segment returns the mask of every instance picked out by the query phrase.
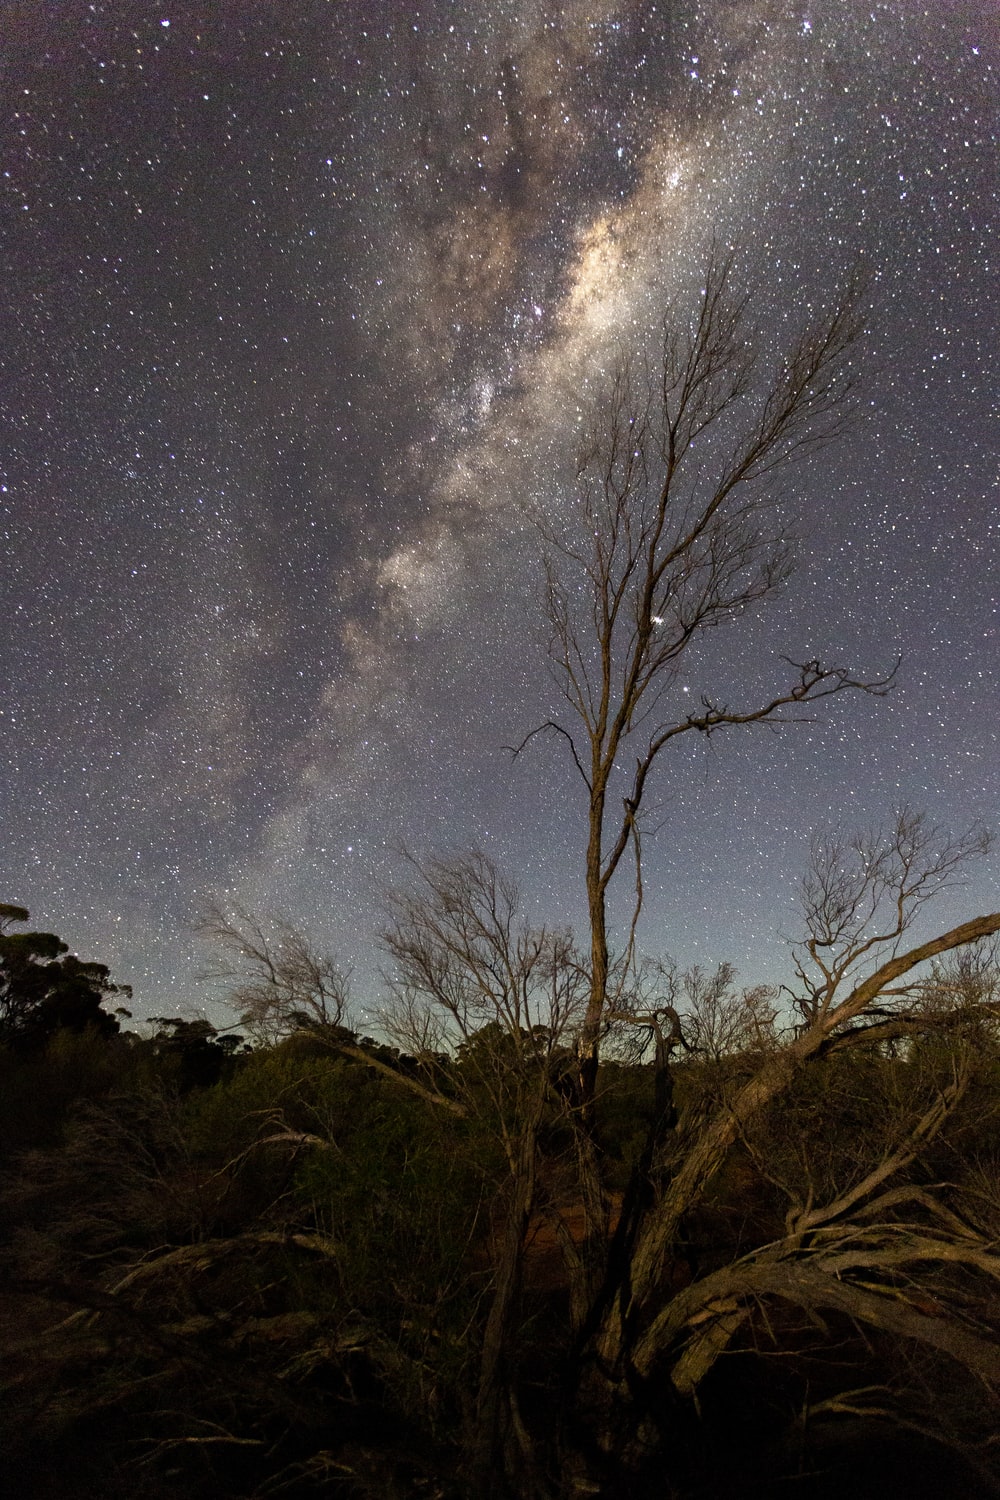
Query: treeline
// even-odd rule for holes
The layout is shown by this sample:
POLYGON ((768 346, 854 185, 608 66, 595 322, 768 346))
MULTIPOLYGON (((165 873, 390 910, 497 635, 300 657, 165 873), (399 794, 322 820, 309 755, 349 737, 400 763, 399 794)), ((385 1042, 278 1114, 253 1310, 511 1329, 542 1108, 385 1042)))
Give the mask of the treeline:
MULTIPOLYGON (((576 1454, 592 1440, 584 1401, 589 1330, 574 1314, 586 1244, 571 1054, 558 1005, 540 1017, 463 1012, 466 1035, 421 1054, 363 1037, 302 983, 308 945, 278 928, 266 984, 251 941, 244 1018, 271 1035, 252 1047, 199 1021, 161 1020, 142 1039, 104 1008, 121 995, 98 966, 86 966, 105 1020, 71 1006, 43 1020, 15 1000, 28 980, 37 1010, 61 983, 65 955, 50 945, 2 938, 2 1029, 4 1450, 18 1496, 390 1496, 573 1493, 576 1454), (498 1425, 483 1377, 500 1393, 519 1459, 483 1439, 498 1425)), ((649 1424, 642 1458, 603 1476, 600 1493, 667 1496, 879 1494, 890 1481, 914 1494, 991 1494, 997 1486, 994 1334, 1000 1315, 991 1245, 1000 1233, 1000 1043, 992 1017, 996 978, 984 954, 972 952, 923 983, 924 1031, 904 1046, 883 1038, 820 1059, 738 1134, 661 1265, 661 1308, 691 1304, 672 1358, 635 1377, 634 1404, 649 1424), (818 1298, 794 1283, 820 1264, 844 1297, 818 1298)), ((780 1045, 780 1008, 769 991, 739 992, 730 969, 682 974, 661 967, 643 1052, 631 1026, 601 1064, 593 1138, 607 1210, 607 1258, 625 1254, 637 1221, 717 1113, 727 1111, 780 1045), (652 1137, 670 1142, 651 1158, 652 1137)), ((507 925, 508 956, 533 957, 507 925)), ((395 1013, 413 1020, 414 994, 402 992, 395 1013)))

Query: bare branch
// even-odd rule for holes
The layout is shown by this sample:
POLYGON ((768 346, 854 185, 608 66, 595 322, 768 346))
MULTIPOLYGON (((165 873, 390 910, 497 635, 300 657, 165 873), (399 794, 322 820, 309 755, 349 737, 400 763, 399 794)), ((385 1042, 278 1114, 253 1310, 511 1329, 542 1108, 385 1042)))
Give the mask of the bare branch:
POLYGON ((575 743, 571 734, 556 721, 548 720, 530 731, 517 746, 501 746, 516 760, 536 736, 548 732, 560 735, 568 742, 571 756, 575 766, 589 791, 591 784, 579 758, 575 743))
MULTIPOLYGON (((922 906, 960 881, 968 862, 986 853, 990 839, 977 825, 956 838, 929 824, 923 816, 903 807, 888 830, 872 829, 850 836, 840 833, 814 838, 812 866, 804 881, 802 895, 807 935, 796 954, 796 967, 801 986, 792 995, 806 1025, 830 1009, 839 988, 866 958, 879 950, 894 953, 922 906)), ((891 1012, 884 1010, 875 1020, 883 1023, 891 1012)), ((880 993, 888 996, 888 985, 880 993)))
POLYGON ((228 959, 211 973, 234 982, 228 1002, 238 1010, 240 1023, 258 1037, 272 1042, 305 1031, 324 1046, 387 1077, 424 1100, 461 1118, 466 1108, 447 1093, 434 1088, 402 1067, 395 1066, 371 1046, 362 1045, 350 1023, 349 978, 331 956, 318 952, 302 932, 281 917, 268 924, 239 907, 230 915, 217 908, 211 910, 199 930, 214 940, 228 959))
POLYGON ((776 368, 766 369, 750 317, 750 295, 736 288, 733 254, 713 248, 693 316, 668 309, 657 369, 622 351, 578 458, 576 505, 558 521, 538 524, 547 549, 546 590, 552 674, 579 724, 578 736, 552 720, 524 738, 516 755, 543 729, 564 739, 587 792, 588 834, 586 880, 591 942, 590 1000, 580 1039, 580 1083, 585 1115, 594 1096, 604 1012, 619 1003, 612 993, 606 898, 627 849, 635 854, 637 895, 623 949, 632 958, 642 887, 641 814, 649 776, 669 745, 685 733, 711 735, 723 728, 803 722, 803 707, 848 690, 883 696, 894 675, 868 679, 816 660, 792 663, 797 675, 788 687, 745 709, 703 695, 700 711, 673 715, 667 705, 686 656, 699 637, 764 602, 782 588, 791 570, 781 481, 788 467, 839 435, 854 406, 855 380, 848 355, 860 332, 864 291, 860 277, 851 278, 834 306, 801 328, 776 368), (641 735, 630 785, 622 769, 623 749, 641 735))

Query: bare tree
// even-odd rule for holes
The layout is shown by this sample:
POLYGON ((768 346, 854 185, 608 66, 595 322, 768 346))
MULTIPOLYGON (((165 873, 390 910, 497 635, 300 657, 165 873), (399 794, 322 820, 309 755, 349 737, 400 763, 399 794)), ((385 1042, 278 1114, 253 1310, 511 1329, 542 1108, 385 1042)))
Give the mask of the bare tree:
MULTIPOLYGON (((562 738, 585 790, 587 809, 586 887, 590 938, 590 997, 578 1049, 584 1115, 592 1111, 602 1032, 608 1012, 617 1006, 606 909, 609 889, 630 849, 634 859, 636 899, 625 955, 631 957, 642 899, 641 818, 651 772, 665 750, 681 736, 753 724, 777 725, 803 719, 807 705, 846 690, 885 694, 891 679, 860 680, 841 667, 816 660, 786 661, 787 677, 756 701, 735 705, 704 694, 696 710, 672 693, 691 649, 706 634, 773 596, 790 574, 783 482, 790 466, 841 434, 855 401, 855 374, 849 357, 861 329, 861 283, 855 277, 832 310, 804 327, 776 368, 765 369, 747 295, 735 292, 732 257, 715 254, 709 262, 694 319, 690 323, 677 308, 667 311, 660 364, 654 371, 622 356, 578 464, 577 508, 566 526, 541 525, 548 549, 547 594, 553 673, 570 710, 569 723, 554 718, 528 735, 518 752, 542 729, 562 738)), ((616 968, 622 982, 628 963, 616 968)))
POLYGON ((256 1042, 271 1044, 299 1030, 310 1030, 323 1036, 344 1025, 349 1009, 349 977, 331 956, 318 952, 302 932, 286 919, 276 917, 267 923, 240 906, 226 910, 214 905, 199 926, 200 933, 215 944, 218 957, 207 977, 225 980, 230 986, 228 1001, 256 1042))
MULTIPOLYGON (((791 467, 841 435, 857 400, 854 354, 861 328, 862 287, 855 277, 830 310, 804 325, 782 358, 768 367, 746 295, 736 291, 732 257, 714 255, 692 319, 668 310, 658 364, 621 357, 579 462, 576 504, 558 521, 539 523, 546 544, 551 666, 568 711, 531 730, 514 754, 545 731, 565 745, 584 794, 589 953, 587 1006, 577 1041, 581 1193, 589 1217, 586 1289, 590 1307, 581 1324, 575 1430, 619 1460, 641 1427, 641 1390, 655 1369, 673 1368, 676 1389, 690 1392, 745 1319, 748 1299, 766 1295, 816 1297, 815 1264, 798 1264, 792 1242, 757 1258, 726 1284, 670 1299, 668 1271, 689 1218, 728 1155, 810 1062, 844 1048, 909 1036, 927 1021, 927 965, 1000 930, 1000 914, 985 915, 920 943, 911 929, 923 906, 983 844, 978 832, 952 842, 905 813, 888 834, 820 843, 805 892, 806 928, 793 1001, 799 1024, 782 1040, 776 1031, 773 998, 760 994, 740 1014, 728 974, 694 975, 686 1007, 674 974, 662 973, 659 993, 650 992, 636 961, 636 935, 643 902, 642 844, 653 771, 680 737, 754 725, 778 726, 808 719, 818 701, 848 691, 884 696, 895 673, 872 680, 816 658, 784 661, 771 688, 742 703, 706 690, 693 708, 681 682, 706 635, 772 598, 790 576, 786 512, 791 467), (655 1040, 659 1080, 649 1134, 612 1235, 595 1134, 601 1047, 624 1024, 655 1040), (668 1075, 675 1056, 699 1048, 720 1056, 730 1044, 745 1056, 723 1091, 677 1118, 668 1075), (632 912, 614 952, 608 918, 611 887, 630 865, 635 880, 632 912), (746 1296, 732 1290, 746 1276, 746 1296)), ((939 1125, 961 1093, 956 1085, 943 1104, 931 1102, 858 1184, 804 1210, 820 1226, 889 1206, 890 1183, 939 1125)), ((957 1257, 993 1275, 992 1251, 984 1244, 949 1248, 911 1226, 893 1241, 899 1266, 957 1257)), ((862 1319, 911 1334, 916 1325, 872 1292, 845 1291, 840 1278, 836 1295, 862 1319)), ((603 1477, 578 1451, 566 1453, 566 1488, 590 1493, 603 1477)), ((954 1325, 939 1341, 957 1357, 978 1357, 954 1325)), ((886 1252, 865 1228, 856 1264, 886 1252)))
POLYGON ((516 1153, 513 1132, 520 1129, 521 1096, 526 1089, 534 1097, 543 1092, 569 1050, 580 1019, 583 969, 567 932, 532 926, 521 914, 519 892, 486 854, 477 851, 453 858, 414 862, 414 883, 389 894, 390 921, 383 933, 383 944, 393 963, 389 1001, 377 1012, 382 1031, 400 1047, 431 1062, 439 1056, 467 1096, 488 1097, 509 1164, 516 1153))
POLYGON ((383 939, 393 963, 391 998, 380 1014, 382 1030, 403 1048, 439 1066, 469 1113, 494 1130, 508 1168, 502 1215, 493 1248, 492 1290, 482 1335, 479 1380, 473 1416, 472 1461, 479 1493, 503 1492, 504 1476, 518 1475, 521 1486, 531 1484, 534 1458, 517 1403, 516 1336, 525 1249, 538 1191, 539 1135, 545 1121, 564 1115, 569 1101, 561 1087, 586 999, 586 975, 566 933, 533 927, 520 915, 518 891, 485 855, 477 853, 415 865, 415 883, 390 897, 391 920, 383 939))
MULTIPOLYGON (((849 691, 884 696, 894 675, 870 680, 818 659, 784 660, 771 687, 742 702, 706 690, 694 708, 679 689, 697 643, 778 592, 790 574, 785 508, 790 467, 840 435, 853 407, 861 289, 852 281, 832 310, 804 326, 784 357, 768 368, 728 257, 710 262, 693 320, 669 313, 656 370, 623 358, 579 467, 578 503, 564 524, 545 526, 552 667, 568 713, 532 730, 514 754, 545 730, 565 745, 585 793, 588 956, 581 961, 568 937, 525 923, 514 891, 482 855, 418 866, 414 886, 394 897, 384 943, 395 966, 382 1028, 416 1061, 407 1086, 459 1117, 490 1120, 507 1172, 483 1329, 471 1448, 481 1491, 490 1474, 507 1474, 511 1493, 545 1494, 536 1445, 518 1411, 517 1323, 526 1234, 537 1198, 543 1125, 555 1114, 572 1128, 586 1232, 582 1247, 562 1236, 571 1281, 559 1487, 568 1496, 598 1493, 614 1471, 620 1493, 658 1435, 651 1407, 667 1383, 688 1398, 759 1307, 774 1300, 817 1314, 825 1307, 1000 1381, 993 1329, 972 1327, 948 1289, 950 1272, 993 1282, 1000 1273, 992 1235, 950 1198, 910 1173, 962 1102, 963 1070, 901 1111, 891 1133, 838 1178, 805 1167, 806 1190, 783 1178, 755 1143, 766 1118, 816 1062, 856 1048, 896 1045, 943 1023, 993 1022, 996 986, 940 966, 1000 931, 1000 912, 982 915, 929 938, 913 925, 984 843, 977 830, 953 841, 906 812, 886 832, 818 840, 804 890, 805 932, 789 997, 794 1022, 782 1033, 772 992, 737 993, 731 973, 642 968, 635 951, 643 897, 642 846, 654 770, 681 736, 806 721, 819 701, 849 691), (771 1188, 787 1196, 783 1230, 677 1288, 672 1273, 687 1227, 734 1148, 747 1147, 771 1188), (600 1053, 625 1030, 654 1043, 656 1080, 649 1126, 613 1233, 597 1128, 600 1053), (677 1055, 708 1061, 725 1080, 675 1110, 672 1072, 677 1055), (631 867, 635 891, 630 918, 613 944, 608 915, 611 886, 631 867), (930 1319, 904 1287, 932 1296, 940 1313, 930 1319)), ((313 965, 288 934, 271 947, 256 926, 221 924, 217 932, 253 975, 243 1012, 272 1023, 316 1026, 341 1052, 395 1073, 356 1042, 336 966, 313 965)))
POLYGON ((224 980, 231 986, 227 1002, 236 1010, 240 1023, 256 1040, 271 1043, 303 1031, 323 1045, 393 1079, 431 1103, 459 1116, 465 1112, 462 1103, 428 1085, 427 1081, 385 1059, 375 1047, 362 1045, 351 1014, 349 977, 331 956, 316 949, 303 932, 281 917, 267 922, 236 906, 228 911, 213 907, 199 927, 202 935, 215 942, 221 958, 205 977, 224 980))
POLYGON ((683 1000, 681 1023, 686 1050, 716 1067, 738 1058, 759 1059, 761 1055, 772 1050, 777 1040, 776 1023, 778 1019, 777 992, 772 986, 762 985, 737 990, 735 966, 724 962, 711 972, 695 966, 682 976, 683 1000))
MULTIPOLYGON (((827 1187, 822 1196, 790 1194, 785 1233, 673 1294, 667 1291, 669 1267, 678 1252, 684 1222, 702 1203, 709 1185, 735 1144, 746 1144, 766 1112, 787 1095, 806 1066, 834 1053, 925 1032, 932 1023, 996 1021, 996 983, 959 958, 960 983, 948 981, 939 963, 1000 932, 1000 913, 985 915, 907 947, 907 937, 929 898, 959 877, 963 862, 985 846, 980 832, 953 839, 904 812, 886 834, 818 841, 803 891, 807 934, 797 957, 799 980, 792 997, 800 1020, 783 1043, 764 1049, 755 1067, 706 1114, 700 1107, 682 1114, 669 1136, 659 1135, 650 1161, 644 1209, 633 1217, 625 1265, 611 1255, 585 1382, 584 1405, 592 1425, 602 1427, 605 1453, 627 1468, 645 1449, 641 1393, 646 1382, 667 1372, 676 1391, 689 1396, 761 1302, 768 1297, 815 1311, 825 1306, 901 1338, 921 1341, 993 1382, 1000 1381, 1000 1356, 993 1329, 972 1329, 959 1301, 949 1296, 947 1273, 958 1269, 991 1281, 1000 1280, 994 1239, 932 1188, 907 1181, 906 1169, 937 1135, 962 1097, 965 1080, 960 1072, 889 1135, 863 1170, 827 1187), (920 1287, 928 1287, 935 1318, 921 1314, 920 1287), (899 1297, 900 1277, 911 1291, 899 1297)), ((724 996, 719 992, 707 1013, 716 1032, 724 996)), ((583 1493, 595 1478, 585 1465, 575 1481, 583 1493)))
MULTIPOLYGON (((521 913, 519 893, 486 855, 474 852, 455 858, 412 861, 413 881, 390 894, 383 946, 391 962, 387 998, 374 1013, 381 1035, 397 1049, 391 1063, 356 1034, 346 976, 333 959, 318 952, 301 932, 280 918, 266 924, 245 911, 212 913, 201 929, 218 943, 224 960, 212 971, 232 984, 230 999, 244 1027, 269 1042, 303 1031, 333 1050, 390 1076, 432 1105, 493 1134, 506 1168, 495 1188, 495 1230, 490 1239, 490 1282, 480 1336, 478 1384, 470 1410, 469 1451, 479 1493, 487 1494, 507 1476, 532 1470, 533 1454, 518 1407, 516 1349, 524 1257, 531 1218, 537 1204, 542 1126, 572 1110, 573 1048, 586 1001, 586 970, 567 933, 531 925, 521 913)), ((329 1144, 290 1130, 279 1116, 268 1115, 266 1143, 329 1144)))
MULTIPOLYGON (((804 1030, 824 1020, 845 984, 874 952, 894 956, 923 907, 946 888, 960 882, 969 859, 987 853, 990 837, 976 825, 956 838, 929 824, 924 815, 902 808, 888 829, 869 829, 849 836, 839 831, 813 839, 812 862, 802 890, 806 935, 795 956, 797 983, 789 993, 804 1030)), ((839 1031, 824 1045, 842 1047, 858 1041, 885 1041, 897 1035, 912 1034, 922 1012, 930 1018, 928 980, 924 977, 887 991, 849 1029, 839 1031)), ((970 999, 971 957, 956 958, 957 972, 967 977, 959 989, 970 999)), ((959 1014, 950 997, 939 994, 937 1021, 944 1013, 959 1014)))

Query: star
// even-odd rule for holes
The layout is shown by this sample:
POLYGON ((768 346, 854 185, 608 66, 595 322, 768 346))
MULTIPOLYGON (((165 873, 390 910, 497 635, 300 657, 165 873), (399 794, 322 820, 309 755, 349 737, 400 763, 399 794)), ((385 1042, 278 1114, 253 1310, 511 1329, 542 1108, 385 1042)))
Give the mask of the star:
MULTIPOLYGON (((735 704, 755 695, 782 658, 827 658, 872 675, 904 657, 895 692, 882 703, 837 704, 777 736, 738 735, 675 751, 654 790, 670 818, 645 840, 644 949, 683 963, 734 960, 748 983, 779 978, 813 831, 879 821, 905 801, 955 829, 994 815, 1000 784, 992 730, 1000 705, 987 656, 996 634, 994 376, 998 330, 996 25, 992 0, 955 7, 706 5, 673 11, 630 3, 511 9, 471 0, 412 14, 307 0, 279 7, 172 7, 169 16, 125 0, 55 19, 27 6, 12 11, 2 200, 0 524, 9 685, 0 706, 5 788, 0 892, 134 986, 137 1015, 208 1003, 194 922, 220 892, 257 911, 282 910, 359 972, 376 974, 382 893, 410 869, 401 855, 488 848, 521 884, 531 908, 557 924, 583 921, 578 788, 554 742, 511 761, 502 749, 560 709, 547 664, 542 536, 580 500, 576 461, 624 355, 637 390, 659 355, 664 317, 687 326, 711 243, 733 247, 765 361, 777 362, 795 321, 821 305, 856 261, 871 272, 873 316, 857 361, 863 415, 848 437, 796 469, 786 526, 798 564, 779 600, 718 626, 671 690, 735 704)), ((997 870, 987 860, 961 894, 962 913, 989 901, 997 870)), ((706 471, 725 454, 702 439, 706 471)))

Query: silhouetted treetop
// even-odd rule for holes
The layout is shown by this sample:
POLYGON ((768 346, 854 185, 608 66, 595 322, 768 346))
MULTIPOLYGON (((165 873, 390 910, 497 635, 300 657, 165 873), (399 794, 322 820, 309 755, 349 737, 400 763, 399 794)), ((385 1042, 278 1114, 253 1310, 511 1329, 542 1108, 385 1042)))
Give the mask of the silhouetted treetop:
POLYGON ((80 1033, 90 1030, 108 1037, 120 1031, 118 1017, 104 1009, 104 1002, 115 996, 131 998, 131 987, 112 983, 107 965, 80 960, 57 935, 49 932, 10 930, 28 923, 30 916, 28 909, 14 904, 0 904, 0 1041, 23 1047, 41 1046, 59 1029, 80 1033))

